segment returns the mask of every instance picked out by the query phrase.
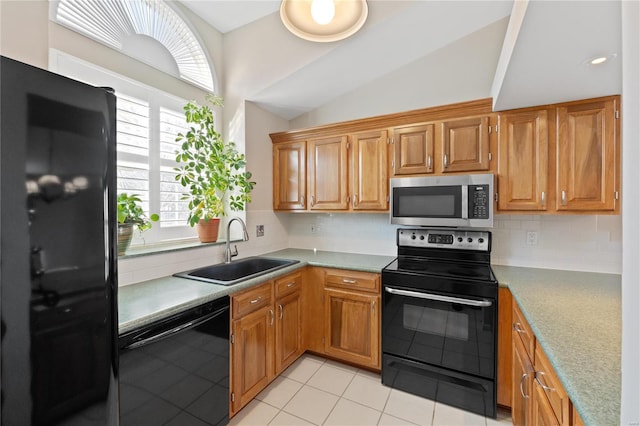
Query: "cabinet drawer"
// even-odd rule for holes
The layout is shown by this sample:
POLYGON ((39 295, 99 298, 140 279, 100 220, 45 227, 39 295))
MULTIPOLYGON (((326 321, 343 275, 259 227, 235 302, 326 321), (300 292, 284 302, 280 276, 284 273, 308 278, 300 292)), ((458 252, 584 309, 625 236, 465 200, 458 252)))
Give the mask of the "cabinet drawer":
POLYGON ((558 420, 560 425, 569 425, 570 401, 562 385, 545 353, 540 345, 536 344, 534 361, 535 371, 535 382, 534 386, 541 388, 544 392, 555 415, 558 420))
POLYGON ((302 272, 296 272, 277 279, 275 281, 275 298, 277 299, 284 296, 297 291, 301 290, 302 286, 302 272))
POLYGON ((517 303, 513 303, 513 319, 512 329, 514 334, 519 336, 526 350, 529 357, 533 360, 534 354, 535 337, 529 325, 521 311, 517 303))
POLYGON ((232 308, 233 318, 236 319, 261 308, 272 304, 272 290, 271 283, 269 282, 257 287, 241 292, 232 296, 232 308))
POLYGON ((326 274, 325 285, 328 287, 332 287, 348 289, 355 289, 379 293, 380 289, 380 275, 371 273, 353 271, 337 270, 327 269, 326 274))

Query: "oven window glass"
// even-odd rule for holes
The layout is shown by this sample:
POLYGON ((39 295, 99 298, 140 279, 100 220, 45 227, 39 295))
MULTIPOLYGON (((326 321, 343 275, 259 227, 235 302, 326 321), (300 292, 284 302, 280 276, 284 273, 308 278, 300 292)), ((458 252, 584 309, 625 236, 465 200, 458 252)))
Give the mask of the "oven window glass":
POLYGON ((394 197, 393 214, 396 217, 405 217, 414 218, 418 217, 427 218, 462 218, 462 187, 458 185, 453 186, 415 187, 400 187, 394 188, 393 197, 394 197))
POLYGON ((426 333, 447 338, 451 338, 464 341, 469 339, 469 317, 464 313, 453 312, 444 310, 417 306, 407 304, 405 305, 403 322, 404 328, 422 333, 426 333))
POLYGON ((420 299, 413 297, 384 293, 384 301, 382 331, 383 337, 382 342, 383 352, 436 366, 485 377, 493 377, 495 366, 495 346, 496 316, 495 303, 488 307, 478 307, 448 302, 420 299))

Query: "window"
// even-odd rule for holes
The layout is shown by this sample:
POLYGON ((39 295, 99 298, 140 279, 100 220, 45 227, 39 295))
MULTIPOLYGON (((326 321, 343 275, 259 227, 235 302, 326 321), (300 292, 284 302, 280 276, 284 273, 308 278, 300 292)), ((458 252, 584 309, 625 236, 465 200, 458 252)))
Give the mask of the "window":
POLYGON ((131 245, 160 243, 172 240, 195 237, 195 231, 187 225, 188 208, 186 202, 180 199, 185 189, 174 180, 175 154, 177 147, 175 140, 177 133, 185 132, 187 128, 182 108, 187 101, 131 80, 65 54, 54 51, 52 65, 56 72, 93 85, 114 87, 117 98, 117 185, 118 193, 125 192, 138 194, 143 201, 143 208, 147 214, 151 212, 160 214, 160 221, 153 224, 152 228, 142 234, 136 232, 131 245))
POLYGON ((187 24, 173 9, 168 2, 161 0, 138 0, 134 1, 116 0, 87 1, 75 0, 59 0, 50 2, 50 19, 55 22, 122 52, 182 79, 212 92, 214 91, 214 80, 205 51, 196 37, 187 24), (154 46, 144 42, 145 37, 149 37, 161 44, 170 56, 169 61, 162 60, 156 55, 149 55, 148 50, 154 46))

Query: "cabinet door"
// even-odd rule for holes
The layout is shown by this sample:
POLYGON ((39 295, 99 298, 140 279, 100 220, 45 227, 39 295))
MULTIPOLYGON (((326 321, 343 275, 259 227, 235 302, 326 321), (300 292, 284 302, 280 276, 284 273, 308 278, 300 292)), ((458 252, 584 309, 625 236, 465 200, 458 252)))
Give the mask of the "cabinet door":
POLYGON ((506 113, 499 115, 499 137, 498 148, 499 152, 498 175, 498 209, 503 210, 546 210, 549 192, 547 187, 548 173, 548 143, 547 110, 506 113))
POLYGON ((617 145, 618 125, 615 115, 617 107, 615 98, 609 100, 559 107, 557 113, 558 140, 557 145, 557 184, 556 209, 561 210, 614 210, 616 206, 616 197, 617 153, 619 149, 617 145))
POLYGON ((302 142, 296 142, 277 144, 273 146, 273 206, 274 210, 306 210, 306 144, 303 140, 302 142))
POLYGON ((231 406, 233 415, 255 397, 270 381, 274 376, 274 325, 275 315, 272 307, 268 306, 232 322, 232 336, 231 355, 232 399, 231 406))
POLYGON ((325 353, 343 360, 365 366, 380 368, 379 345, 379 296, 365 295, 359 293, 325 289, 325 353))
POLYGON ((559 424, 569 426, 570 422, 570 400, 545 353, 540 345, 536 344, 534 365, 536 370, 535 377, 535 382, 536 392, 541 394, 547 402, 559 424))
POLYGON ((532 415, 531 420, 528 424, 535 426, 555 426, 564 425, 556 417, 553 410, 546 397, 545 392, 541 386, 537 384, 534 384, 532 399, 532 415))
POLYGON ((497 403, 502 406, 511 407, 512 391, 512 330, 512 298, 510 290, 501 286, 498 290, 498 342, 497 365, 497 403))
POLYGON ((275 359, 275 364, 276 374, 278 374, 291 364, 303 353, 302 344, 302 333, 301 324, 302 306, 300 289, 276 301, 275 359))
POLYGON ((530 421, 532 413, 532 408, 531 401, 533 388, 532 384, 533 382, 534 370, 533 365, 519 336, 514 332, 512 340, 513 344, 512 360, 513 364, 512 385, 512 401, 511 405, 512 413, 512 421, 514 426, 519 426, 530 425, 530 421))
POLYGON ((310 210, 344 210, 348 208, 347 156, 347 136, 341 136, 335 137, 311 140, 307 142, 308 154, 308 201, 310 210))
POLYGON ((442 152, 443 156, 442 160, 443 172, 484 171, 489 169, 489 116, 441 122, 442 136, 442 152))
POLYGON ((434 149, 434 124, 426 124, 424 125, 404 127, 394 129, 394 152, 393 171, 394 175, 421 174, 433 173, 434 149))
POLYGON ((364 132, 355 134, 350 136, 351 168, 351 201, 353 210, 388 210, 388 204, 387 197, 388 193, 387 158, 387 130, 382 131, 364 132))

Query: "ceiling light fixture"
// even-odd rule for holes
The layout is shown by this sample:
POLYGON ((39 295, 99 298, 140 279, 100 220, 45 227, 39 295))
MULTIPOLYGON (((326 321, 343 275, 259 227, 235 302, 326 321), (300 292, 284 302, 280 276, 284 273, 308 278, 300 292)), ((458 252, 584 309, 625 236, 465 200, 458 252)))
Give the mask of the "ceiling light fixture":
POLYGON ((344 39, 356 33, 364 24, 368 15, 368 8, 366 0, 282 0, 280 8, 281 19, 286 28, 295 35, 306 40, 317 42, 331 42, 344 39))
POLYGON ((592 57, 588 59, 584 62, 586 65, 599 65, 609 61, 616 58, 618 54, 612 53, 614 54, 604 55, 600 55, 592 57))

